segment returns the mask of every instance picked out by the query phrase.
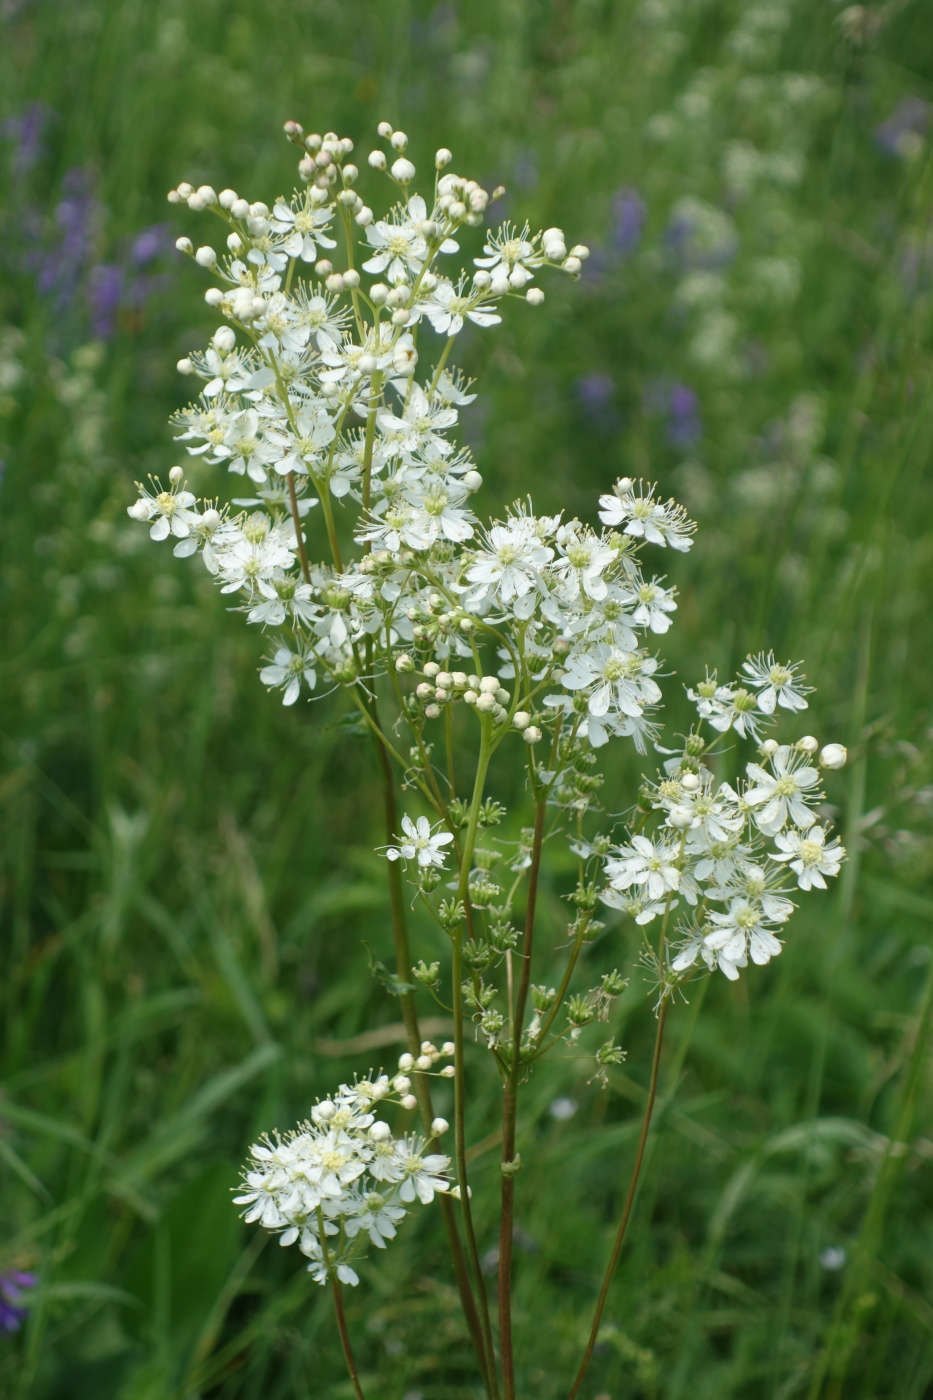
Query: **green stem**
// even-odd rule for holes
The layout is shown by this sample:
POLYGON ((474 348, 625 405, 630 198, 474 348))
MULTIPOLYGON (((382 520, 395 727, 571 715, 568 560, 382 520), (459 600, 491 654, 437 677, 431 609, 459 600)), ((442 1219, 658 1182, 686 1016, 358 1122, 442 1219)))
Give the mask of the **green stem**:
MULTIPOLYGON (((494 1363, 491 1351, 487 1352, 486 1342, 477 1310, 452 1200, 442 1195, 439 1201, 461 1302, 475 1352, 480 1365, 487 1394, 494 1395, 489 1379, 494 1363)), ((412 980, 410 944, 401 871, 397 862, 387 862, 391 917, 397 977, 402 983, 410 985, 412 980)), ((376 731, 373 736, 382 783, 386 838, 392 840, 398 830, 398 816, 393 775, 387 750, 376 731)), ((403 992, 399 998, 409 1051, 416 1059, 421 1053, 421 1035, 413 992, 403 992)), ((415 1074, 414 1088, 425 1133, 430 1138, 434 1115, 429 1083, 424 1075, 415 1074)), ((378 732, 378 713, 373 699, 374 725, 378 732)))
POLYGON ((647 1143, 656 1095, 663 1037, 670 1000, 664 999, 659 1012, 649 1087, 634 1164, 622 1213, 609 1261, 604 1276, 584 1357, 567 1400, 576 1400, 591 1360, 611 1284, 621 1252, 630 1219, 647 1143))
POLYGON ((511 1057, 503 1090, 503 1125, 501 1171, 501 1207, 498 1275, 498 1306, 500 1349, 505 1400, 515 1400, 515 1386, 511 1302, 511 1280, 514 1230, 515 1148, 518 1086, 522 1060, 521 1055, 522 1036, 530 982, 536 907, 546 812, 546 798, 542 796, 537 801, 522 951, 522 965, 513 1021, 511 1057))
MULTIPOLYGON (((490 1375, 494 1396, 498 1396, 494 1359, 495 1353, 489 1309, 472 1214, 467 1172, 465 1133, 465 1075, 464 1052, 465 1041, 463 999, 462 928, 457 928, 452 935, 452 1003, 454 1016, 455 1070, 455 1160, 468 1250, 481 1312, 481 1318, 487 1355, 490 1359, 490 1375)), ((464 840, 457 897, 465 904, 468 895, 469 877, 476 840, 486 777, 493 747, 491 738, 492 720, 482 717, 481 741, 467 828, 464 840)))

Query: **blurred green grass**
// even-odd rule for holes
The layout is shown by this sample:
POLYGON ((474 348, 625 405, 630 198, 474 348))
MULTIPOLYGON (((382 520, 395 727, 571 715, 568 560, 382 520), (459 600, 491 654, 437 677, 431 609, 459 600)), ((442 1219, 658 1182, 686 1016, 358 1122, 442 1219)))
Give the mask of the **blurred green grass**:
MULTIPOLYGON (((684 681, 767 645, 808 659, 814 733, 849 742, 853 763, 831 786, 852 858, 838 889, 800 916, 780 962, 733 988, 717 984, 676 1012, 649 1172, 587 1393, 625 1400, 808 1396, 831 1342, 827 1396, 921 1400, 933 1387, 930 1044, 930 699, 931 174, 923 104, 933 98, 933 12, 924 0, 865 11, 863 44, 833 4, 704 0, 471 0, 470 4, 258 3, 8 0, 2 12, 3 282, 0 349, 2 693, 2 1030, 0 1266, 34 1269, 41 1279, 25 1329, 0 1341, 0 1390, 33 1400, 327 1397, 348 1395, 325 1304, 291 1257, 242 1228, 225 1196, 253 1134, 301 1116, 312 1096, 394 1048, 335 1057, 332 1044, 397 1018, 369 971, 364 943, 389 956, 368 757, 323 708, 286 714, 256 685, 257 647, 200 574, 137 544, 124 519, 133 481, 172 462, 166 416, 184 400, 173 362, 213 328, 195 276, 163 251, 134 271, 135 238, 157 225, 193 232, 163 196, 181 177, 273 196, 292 180, 283 118, 351 134, 363 150, 383 116, 408 129, 417 161, 443 141, 468 173, 509 186, 509 216, 562 227, 597 250, 581 283, 461 351, 482 395, 466 431, 479 456, 487 508, 531 489, 539 506, 592 514, 595 493, 623 470, 660 479, 699 519, 699 545, 674 571, 682 606, 662 653, 684 681), (40 153, 25 169, 23 114, 47 113, 40 153), (84 241, 69 264, 62 251, 80 215, 84 241)), ((516 1308, 523 1394, 560 1397, 579 1350, 636 1131, 651 1018, 636 977, 612 1027, 630 1059, 603 1095, 571 1060, 533 1079, 522 1123, 516 1308), (566 1120, 549 1112, 558 1096, 577 1106, 566 1120)), ((428 1216, 410 1226, 349 1302, 373 1400, 477 1394, 440 1240, 428 1216)), ((493 1153, 475 1165, 482 1248, 492 1249, 493 1153)), ((589 954, 597 966, 633 959, 631 936, 612 926, 589 954)), ((605 790, 610 811, 630 802, 636 772, 630 756, 619 759, 605 790)), ((477 1073, 474 1137, 493 1121, 495 1088, 477 1073)), ((556 938, 562 925, 559 871, 544 905, 556 938)), ((669 723, 685 722, 671 682, 669 723)))

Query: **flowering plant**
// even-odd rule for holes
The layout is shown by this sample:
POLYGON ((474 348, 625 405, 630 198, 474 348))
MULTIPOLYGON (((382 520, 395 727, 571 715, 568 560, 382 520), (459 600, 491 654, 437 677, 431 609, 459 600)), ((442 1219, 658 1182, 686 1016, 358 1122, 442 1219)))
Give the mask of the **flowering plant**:
POLYGON ((709 674, 687 692, 698 718, 676 749, 659 745, 660 664, 652 646, 672 625, 677 593, 644 559, 656 550, 689 551, 695 527, 680 504, 627 477, 599 498, 596 524, 535 513, 529 499, 482 527, 469 502, 483 480, 454 431, 472 389, 448 359, 467 322, 483 330, 499 323, 507 300, 543 303, 538 274, 552 268, 578 278, 589 251, 553 228, 537 233, 507 224, 489 234, 470 271, 450 271, 461 242, 501 194, 450 172, 451 152, 438 150, 431 196, 416 194, 407 138, 384 122, 369 167, 386 173, 396 202, 381 219, 361 198, 349 139, 305 133, 291 121, 286 136, 301 149, 299 190, 272 205, 182 183, 168 198, 221 219, 228 253, 180 237, 177 247, 217 277, 205 300, 224 318, 206 350, 180 361, 179 370, 204 382, 199 401, 175 416, 176 436, 190 454, 241 479, 248 496, 196 498, 180 466, 140 491, 129 513, 182 558, 198 552, 223 593, 270 638, 260 680, 290 707, 303 695, 340 692, 371 736, 385 797, 387 874, 398 989, 409 1043, 393 1078, 381 1073, 317 1101, 306 1124, 253 1146, 237 1204, 287 1245, 298 1243, 316 1280, 333 1288, 338 1325, 355 1393, 363 1396, 341 1303, 341 1286, 360 1282, 354 1263, 368 1245, 384 1249, 412 1204, 439 1202, 464 1313, 487 1395, 515 1400, 511 1289, 518 1094, 530 1074, 557 1045, 591 1057, 600 1083, 625 1054, 612 1040, 589 1039, 627 983, 615 967, 580 987, 581 951, 601 929, 600 903, 635 922, 656 1003, 657 1034, 634 1169, 571 1400, 582 1386, 625 1235, 651 1122, 666 1018, 677 994, 706 969, 732 979, 779 954, 797 890, 823 889, 845 856, 816 813, 821 770, 842 767, 846 750, 803 735, 781 743, 764 735, 782 712, 791 720, 808 706, 801 668, 764 653, 748 658, 734 684, 709 674), (470 1031, 489 1054, 501 1082, 501 1217, 495 1330, 480 1259, 470 1200, 464 1106, 469 1087, 463 1048, 470 1031), (534 983, 536 900, 547 835, 564 833, 578 864, 562 974, 556 988, 534 983), (413 962, 404 880, 448 945, 453 1040, 439 1050, 420 1033, 416 988, 440 989, 441 963, 413 962), (478 839, 507 815, 488 790, 494 760, 511 747, 520 754, 535 814, 501 877, 478 839), (601 829, 599 751, 621 739, 664 755, 661 772, 641 783, 622 830, 601 829), (716 780, 728 733, 758 746, 740 778, 716 780), (431 1075, 454 1081, 452 1155, 438 1149, 450 1125, 433 1111, 431 1075), (388 1107, 420 1115, 424 1137, 375 1116, 388 1107), (456 760, 455 735, 474 755, 466 781, 456 760), (397 780, 424 811, 398 813, 397 780))

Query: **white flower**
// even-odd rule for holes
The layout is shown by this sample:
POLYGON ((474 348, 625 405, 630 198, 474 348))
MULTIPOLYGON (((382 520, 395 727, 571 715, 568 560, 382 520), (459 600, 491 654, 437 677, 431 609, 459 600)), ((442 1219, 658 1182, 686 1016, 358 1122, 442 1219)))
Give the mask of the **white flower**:
POLYGON ((269 431, 266 438, 273 449, 275 471, 284 476, 291 472, 308 475, 309 469, 316 469, 323 449, 333 441, 335 434, 333 422, 322 404, 310 409, 301 412, 295 416, 295 431, 269 431))
POLYGON ((517 598, 522 598, 535 588, 539 569, 553 558, 553 549, 540 543, 517 523, 513 521, 506 525, 495 525, 487 532, 486 539, 487 549, 477 553, 467 572, 467 580, 481 586, 470 595, 471 600, 478 600, 486 591, 494 591, 500 602, 507 605, 517 598))
POLYGON ((813 689, 803 684, 796 674, 802 663, 790 663, 783 665, 776 663, 773 652, 748 658, 741 667, 749 679, 748 683, 758 692, 758 706, 765 714, 773 714, 776 703, 785 709, 796 712, 808 708, 804 695, 813 689))
POLYGON ((782 945, 767 926, 763 909, 756 903, 741 897, 731 899, 728 912, 724 914, 713 912, 708 916, 710 923, 717 927, 705 937, 705 946, 716 954, 720 969, 731 980, 737 980, 738 968, 746 966, 748 955, 757 966, 767 964, 771 958, 780 954, 782 945))
POLYGON ((246 474, 260 486, 267 481, 266 469, 277 456, 276 449, 259 437, 259 416, 255 409, 249 409, 236 416, 229 428, 223 442, 216 447, 210 460, 214 462, 226 461, 228 470, 235 474, 246 474))
POLYGON ((550 571, 560 582, 563 597, 568 601, 575 601, 582 592, 593 601, 601 601, 608 596, 608 584, 602 576, 604 572, 615 560, 616 552, 597 536, 575 521, 558 528, 556 539, 559 554, 550 571))
POLYGON ((677 857, 677 848, 663 842, 654 842, 641 834, 632 835, 631 845, 617 848, 617 854, 605 861, 605 872, 611 888, 624 891, 634 884, 641 887, 651 901, 664 899, 668 893, 680 889, 681 871, 674 863, 677 857))
POLYGON ((290 257, 297 257, 306 262, 314 262, 318 257, 318 246, 329 249, 336 246, 335 241, 325 235, 332 215, 332 206, 312 207, 309 199, 304 195, 298 195, 293 200, 291 208, 281 200, 274 205, 272 229, 282 237, 281 248, 290 257))
POLYGON ((683 552, 690 549, 695 526, 681 506, 672 500, 662 503, 654 498, 654 485, 646 490, 641 482, 635 495, 634 484, 630 478, 623 478, 615 484, 614 493, 600 496, 600 520, 609 527, 623 526, 625 534, 683 552))
POLYGON ((441 279, 430 298, 423 305, 424 312, 436 332, 453 336, 461 331, 465 318, 482 328, 501 323, 501 317, 495 310, 494 305, 486 300, 487 294, 484 288, 473 288, 470 292, 465 291, 465 284, 461 281, 456 287, 449 279, 441 279))
POLYGON ((360 1198, 356 1215, 348 1216, 345 1222, 345 1229, 348 1237, 352 1239, 362 1231, 366 1232, 375 1247, 385 1249, 387 1240, 394 1239, 397 1233, 396 1224, 408 1214, 404 1208, 389 1203, 390 1197, 375 1191, 371 1191, 363 1194, 360 1198))
POLYGON ((650 676, 658 665, 654 659, 637 652, 631 652, 600 642, 569 659, 561 680, 562 686, 571 691, 589 690, 588 707, 590 715, 601 717, 613 711, 632 717, 640 717, 646 706, 657 703, 661 697, 660 689, 650 676))
POLYGON ((278 597, 275 582, 282 580, 295 563, 294 535, 291 527, 271 526, 264 515, 256 513, 243 526, 225 538, 222 545, 215 542, 214 555, 217 576, 222 580, 222 593, 229 593, 245 589, 252 597, 257 592, 267 599, 278 597))
POLYGON ((497 231, 488 233, 484 249, 485 256, 474 259, 475 266, 487 270, 494 283, 499 279, 505 280, 507 286, 519 291, 531 278, 533 269, 541 265, 542 257, 531 238, 528 223, 519 231, 506 221, 497 231))
POLYGON ((677 906, 678 901, 669 896, 662 900, 653 900, 643 895, 627 895, 610 887, 600 892, 599 899, 608 906, 622 910, 630 916, 640 927, 649 923, 655 918, 664 915, 667 910, 677 906))
POLYGON ((745 792, 745 800, 754 810, 754 821, 765 835, 775 836, 791 820, 798 828, 808 828, 816 819, 806 803, 820 797, 818 771, 807 764, 807 758, 790 745, 779 746, 771 759, 773 773, 769 773, 758 764, 749 763, 746 770, 754 785, 745 792))
POLYGON ((837 877, 842 862, 846 857, 845 850, 836 837, 827 844, 825 828, 814 823, 806 831, 792 830, 776 833, 775 840, 780 851, 774 853, 774 859, 787 862, 792 870, 797 874, 799 887, 804 890, 827 888, 824 876, 837 877))
POLYGON ((643 581, 623 591, 620 596, 620 601, 632 610, 631 617, 634 624, 643 628, 647 628, 656 634, 663 634, 673 625, 669 614, 677 610, 677 605, 673 598, 674 590, 663 589, 656 579, 649 582, 643 581))
POLYGON ((385 274, 392 284, 406 283, 421 271, 428 253, 428 245, 420 226, 428 216, 424 200, 415 194, 408 201, 407 206, 394 209, 392 219, 376 221, 367 228, 366 235, 368 242, 377 251, 363 265, 363 270, 372 274, 385 274))
POLYGON ((260 679, 267 687, 284 689, 283 705, 289 706, 297 702, 303 678, 310 689, 314 689, 316 682, 316 672, 311 658, 301 653, 295 653, 283 646, 276 650, 272 663, 260 670, 260 679))
POLYGON ((398 451, 412 452, 419 449, 447 455, 452 451, 452 445, 439 435, 457 423, 457 411, 437 398, 430 400, 422 386, 412 383, 400 417, 385 409, 377 415, 377 426, 389 443, 398 451))
POLYGON ((403 835, 397 847, 389 846, 384 853, 391 862, 401 859, 408 861, 416 859, 420 867, 444 867, 446 855, 442 848, 453 841, 453 835, 449 832, 440 831, 432 832, 431 826, 426 817, 420 815, 414 823, 409 816, 403 815, 401 822, 403 835))
POLYGON ((425 1144, 418 1138, 409 1137, 398 1140, 398 1157, 401 1181, 399 1195, 401 1201, 412 1202, 417 1198, 422 1204, 428 1204, 433 1200, 435 1193, 446 1193, 449 1189, 449 1183, 445 1175, 450 1166, 450 1159, 442 1154, 423 1154, 425 1144))
POLYGON ((180 539, 188 538, 191 526, 198 520, 197 512, 192 509, 196 504, 196 497, 188 490, 179 490, 175 484, 170 491, 159 490, 153 495, 142 486, 138 485, 140 494, 137 502, 126 511, 133 518, 147 523, 151 521, 150 536, 155 541, 165 540, 170 534, 180 539))

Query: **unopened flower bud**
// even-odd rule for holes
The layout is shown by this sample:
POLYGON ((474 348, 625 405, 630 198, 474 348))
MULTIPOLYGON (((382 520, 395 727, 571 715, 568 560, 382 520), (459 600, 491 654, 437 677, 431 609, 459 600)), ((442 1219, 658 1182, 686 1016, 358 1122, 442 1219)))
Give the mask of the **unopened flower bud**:
POLYGON ((197 196, 202 200, 205 205, 211 205, 217 203, 217 197, 216 193, 212 187, 208 185, 203 185, 197 189, 197 196))
POLYGON ((314 268, 315 272, 319 277, 324 278, 328 277, 333 271, 333 265, 329 259, 324 258, 317 261, 314 268))
POLYGON ((411 318, 411 313, 407 308, 401 307, 392 312, 391 320, 394 325, 402 327, 408 324, 411 318))
POLYGON ((433 1136, 441 1136, 449 1130, 449 1122, 445 1119, 441 1117, 436 1117, 431 1124, 431 1132, 433 1136))
POLYGON ((478 491, 484 482, 480 472, 471 469, 465 473, 461 479, 466 490, 472 493, 478 491))
POLYGON ((424 1072, 431 1069, 433 1061, 430 1055, 424 1054, 419 1056, 415 1062, 415 1067, 420 1071, 424 1072))
POLYGON ((434 696, 434 687, 426 682, 421 682, 416 688, 416 694, 419 699, 428 699, 434 696))
POLYGON ((312 1116, 317 1119, 323 1121, 328 1121, 334 1117, 337 1109, 331 1100, 325 1100, 314 1106, 312 1112, 312 1116))
POLYGON ((228 326, 221 326, 214 334, 212 341, 215 348, 222 353, 228 353, 234 349, 236 342, 236 336, 234 330, 228 326))
POLYGON ((325 283, 326 289, 335 295, 343 291, 345 285, 343 276, 339 273, 332 273, 326 278, 325 283))
POLYGON ((348 269, 342 274, 344 286, 349 289, 356 289, 360 284, 360 273, 354 269, 348 269))
POLYGON ((190 375, 194 368, 192 360, 188 357, 184 357, 178 361, 176 367, 179 372, 184 375, 190 375))
POLYGON ((193 245, 191 239, 185 236, 177 238, 175 245, 176 249, 182 253, 190 255, 193 251, 193 245))
POLYGON ((192 212, 201 212, 206 208, 206 203, 198 192, 196 191, 187 197, 187 205, 192 212))
POLYGON ((769 758, 775 754, 780 746, 776 740, 769 739, 762 742, 758 749, 762 757, 769 758))
POLYGON ((836 743, 831 743, 823 747, 820 753, 820 762, 822 767, 831 770, 838 770, 845 766, 847 759, 847 748, 843 745, 836 743))
POLYGON ((456 1048, 454 1042, 450 1041, 442 1043, 441 1050, 441 1054, 445 1056, 454 1056, 456 1048))
POLYGON ((811 755, 816 753, 819 748, 819 742, 813 735, 806 735, 797 741, 796 748, 802 752, 811 755))
POLYGON ((393 129, 390 122, 382 121, 377 125, 377 133, 385 139, 390 139, 393 133, 393 129))
POLYGON ((218 199, 219 205, 226 210, 231 210, 238 197, 234 190, 227 188, 220 192, 218 199))
POLYGON ((235 254, 240 252, 243 247, 242 238, 235 232, 231 232, 226 239, 226 243, 228 250, 235 254))
POLYGON ((667 821, 670 826, 677 830, 686 830, 693 824, 693 812, 688 806, 676 805, 669 810, 667 821))
POLYGON ((401 1094, 408 1092, 411 1086, 411 1081, 405 1074, 399 1074, 392 1080, 392 1084, 395 1091, 401 1094))
POLYGON ((352 184, 359 177, 359 171, 356 165, 348 163, 343 166, 342 171, 343 179, 346 185, 352 184))
POLYGON ((582 263, 580 259, 570 256, 565 259, 562 265, 565 270, 572 275, 580 274, 582 267, 582 263))
POLYGON ((406 185, 414 179, 416 173, 416 169, 412 162, 405 157, 401 157, 393 163, 390 174, 400 184, 406 185))
POLYGON ((222 517, 218 511, 214 508, 210 508, 201 516, 201 526, 205 529, 212 532, 220 525, 222 517))
POLYGON ((374 215, 372 209, 363 205, 355 216, 355 221, 357 225, 364 228, 369 226, 373 221, 374 215))
POLYGON ((439 671, 434 678, 437 686, 449 691, 453 688, 454 682, 453 676, 449 673, 444 671, 439 671))
POLYGON ((181 197, 177 189, 171 189, 166 196, 168 202, 175 204, 179 204, 181 201, 181 197))
POLYGON ((513 716, 513 723, 516 728, 520 730, 526 729, 531 722, 531 716, 528 712, 520 711, 513 716))
POLYGON ((697 791, 700 786, 700 780, 696 774, 688 772, 680 779, 681 785, 685 791, 692 792, 697 791))
POLYGON ((400 1099, 401 1106, 405 1109, 410 1111, 415 1109, 417 1106, 417 1098, 412 1094, 406 1094, 400 1099))
POLYGON ((454 1064, 450 1064, 443 1067, 439 1072, 442 1077, 453 1078, 456 1072, 454 1064))
POLYGON ((525 299, 531 306, 539 306, 544 302, 545 296, 544 291, 537 287, 532 287, 527 291, 525 299))
POLYGON ((169 470, 169 479, 172 484, 175 485, 179 484, 184 478, 184 470, 180 466, 176 465, 169 470))
POLYGON ((523 736, 524 741, 529 744, 537 743, 542 737, 542 731, 534 725, 530 725, 524 729, 523 736))
POLYGON ((218 288, 208 288, 204 294, 204 299, 207 305, 216 308, 222 304, 224 297, 223 292, 218 288))
POLYGON ((479 689, 483 692, 494 695, 500 688, 500 682, 498 677, 487 675, 482 677, 479 683, 479 689))
POLYGON ((407 148, 408 142, 408 137, 403 131, 393 131, 389 139, 392 146, 399 154, 404 153, 407 148))
POLYGON ((369 1135, 372 1140, 376 1142, 383 1142, 388 1140, 391 1136, 391 1130, 386 1122, 376 1121, 369 1127, 369 1135))
POLYGON ((414 662, 410 655, 403 653, 397 657, 395 662, 396 670, 403 673, 407 673, 414 670, 414 662))
POLYGON ((490 713, 497 708, 497 703, 494 695, 489 692, 481 692, 478 697, 476 703, 476 708, 484 713, 490 713))
POLYGON ((590 248, 586 245, 579 244, 573 246, 570 251, 572 256, 583 261, 590 257, 590 248))
POLYGON ((446 148, 440 148, 436 151, 435 158, 435 165, 438 170, 442 169, 450 163, 452 159, 452 152, 446 148))
POLYGON ((240 220, 244 220, 249 217, 250 209, 249 202, 244 199, 240 198, 235 200, 231 207, 230 211, 234 217, 240 220))
POLYGON ((423 671, 425 676, 433 680, 439 675, 441 669, 437 662, 429 662, 424 665, 423 671))
POLYGON ((463 696, 464 703, 475 707, 479 698, 478 693, 473 689, 471 688, 466 690, 463 696))

